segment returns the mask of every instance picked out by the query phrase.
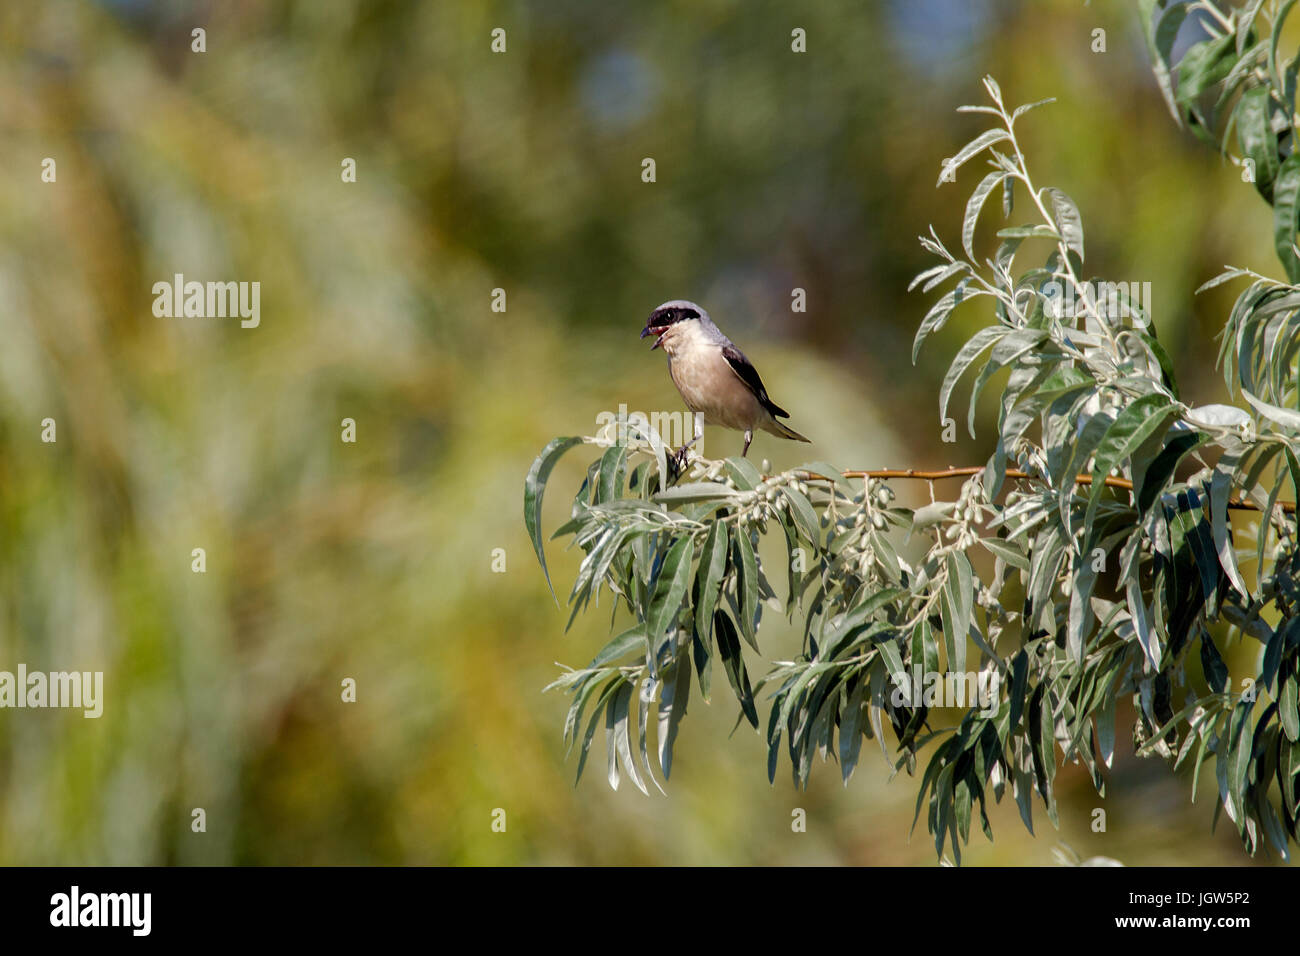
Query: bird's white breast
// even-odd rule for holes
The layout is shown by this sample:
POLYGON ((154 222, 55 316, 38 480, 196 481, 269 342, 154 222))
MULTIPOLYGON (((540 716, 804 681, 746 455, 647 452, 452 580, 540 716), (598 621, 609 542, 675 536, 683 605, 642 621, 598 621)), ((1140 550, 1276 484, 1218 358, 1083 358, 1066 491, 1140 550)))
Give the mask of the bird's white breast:
POLYGON ((707 423, 743 430, 755 428, 766 418, 766 414, 753 394, 732 369, 722 353, 720 344, 706 335, 696 322, 683 322, 670 327, 660 342, 668 357, 670 375, 691 412, 702 412, 707 423))

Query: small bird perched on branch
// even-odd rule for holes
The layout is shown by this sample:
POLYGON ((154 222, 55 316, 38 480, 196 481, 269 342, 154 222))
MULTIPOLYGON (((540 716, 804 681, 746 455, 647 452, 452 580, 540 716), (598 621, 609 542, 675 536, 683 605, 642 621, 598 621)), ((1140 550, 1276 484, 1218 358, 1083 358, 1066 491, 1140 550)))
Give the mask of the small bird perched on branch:
POLYGON ((805 442, 810 440, 776 420, 790 416, 769 398, 758 372, 746 357, 718 328, 700 306, 686 300, 672 300, 653 310, 640 336, 656 335, 652 350, 662 346, 667 356, 670 374, 688 409, 695 414, 694 436, 677 454, 684 462, 686 451, 702 437, 701 416, 705 423, 742 431, 745 435, 742 457, 746 455, 755 431, 762 430, 783 438, 805 442))

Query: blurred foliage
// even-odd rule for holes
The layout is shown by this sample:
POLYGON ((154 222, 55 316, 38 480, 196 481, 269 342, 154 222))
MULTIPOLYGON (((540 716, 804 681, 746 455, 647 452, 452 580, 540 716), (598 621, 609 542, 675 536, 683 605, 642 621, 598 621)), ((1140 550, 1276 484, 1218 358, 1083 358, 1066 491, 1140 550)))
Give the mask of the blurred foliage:
MULTIPOLYGON (((1191 402, 1223 398, 1208 342, 1231 302, 1231 290, 1189 295, 1227 261, 1266 272, 1273 262, 1267 205, 1244 202, 1239 170, 1187 144, 1154 88, 1134 6, 1105 0, 906 0, 790 6, 729 0, 633 7, 571 2, 54 2, 0 6, 0 548, 0 668, 104 669, 106 704, 99 721, 66 711, 0 711, 0 861, 8 863, 717 863, 932 863, 926 841, 906 842, 912 799, 874 766, 845 788, 815 775, 807 793, 763 780, 764 740, 741 732, 723 747, 734 713, 699 707, 667 800, 572 781, 556 726, 565 704, 537 691, 558 674, 552 661, 596 652, 604 621, 581 621, 560 644, 561 617, 534 566, 515 506, 519 476, 550 435, 582 432, 603 410, 676 408, 662 365, 635 341, 649 308, 677 295, 703 302, 810 430, 815 457, 865 466, 983 461, 989 445, 962 434, 953 446, 920 424, 951 352, 980 322, 957 314, 912 372, 903 372, 921 307, 905 286, 926 261, 914 238, 928 222, 950 235, 961 217, 933 187, 936 165, 979 130, 951 117, 990 71, 1021 99, 1056 96, 1061 106, 1028 132, 1024 146, 1089 215, 1089 263, 1101 274, 1153 282, 1161 332, 1191 402), (151 285, 178 272, 195 279, 261 281, 262 325, 153 316, 151 285), (790 313, 791 288, 808 290, 808 312, 790 313), (357 444, 340 443, 341 418, 357 420, 357 444), (790 832, 794 806, 809 811, 808 833, 790 832), (342 678, 358 680, 358 703, 340 702, 342 678), (42 158, 57 159, 57 184, 39 181, 42 158), (357 159, 358 183, 340 182, 342 158, 357 159), (207 549, 207 574, 190 572, 192 548, 207 549), (808 53, 789 51, 793 27, 807 30, 808 53), (44 417, 58 421, 58 443, 39 441, 44 417), (507 29, 507 53, 490 52, 492 28, 507 29), (207 809, 207 833, 190 832, 192 808, 207 809), (190 52, 193 27, 207 29, 207 53, 190 52), (657 183, 640 182, 644 156, 657 159, 657 183), (507 313, 489 310, 496 287, 508 292, 507 313), (507 810, 507 833, 490 830, 495 807, 507 810), (493 548, 506 549, 506 573, 493 573, 493 548)), ((1241 861, 1234 834, 1203 841, 1201 812, 1143 762, 1117 760, 1107 834, 1070 824, 1099 802, 1081 773, 1058 777, 1064 838, 1081 853, 1140 863, 1241 861)), ((1051 862, 1050 847, 1004 829, 996 846, 972 844, 966 862, 1051 862)), ((577 555, 553 556, 556 578, 575 572, 577 555)), ((555 478, 577 483, 582 471, 562 463, 555 478)), ((792 453, 760 437, 757 455, 792 453)), ((997 414, 992 388, 978 424, 997 414)))

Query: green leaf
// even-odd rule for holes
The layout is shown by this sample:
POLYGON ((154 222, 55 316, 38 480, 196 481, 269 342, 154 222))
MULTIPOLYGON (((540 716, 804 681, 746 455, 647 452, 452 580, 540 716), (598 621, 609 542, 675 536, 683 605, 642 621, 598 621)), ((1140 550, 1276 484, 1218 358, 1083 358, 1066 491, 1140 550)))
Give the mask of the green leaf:
POLYGON ((728 536, 725 525, 716 520, 710 527, 701 555, 697 572, 698 602, 695 609, 695 631, 702 641, 707 641, 724 576, 727 568, 728 536))
POLYGON ((690 693, 690 664, 684 652, 665 676, 658 711, 657 721, 660 765, 665 780, 669 779, 672 765, 673 750, 681 721, 687 710, 690 693))
POLYGON ((1084 241, 1081 217, 1076 205, 1066 193, 1054 187, 1048 187, 1044 191, 1050 199, 1053 218, 1057 231, 1068 249, 1076 253, 1081 261, 1084 259, 1084 241))
POLYGON ((729 682, 746 718, 757 729, 759 725, 750 680, 744 664, 738 635, 729 615, 720 609, 714 614, 714 630, 718 645, 719 653, 729 682))
POLYGON ((902 658, 897 647, 892 639, 878 641, 876 646, 885 665, 894 687, 900 689, 909 687, 909 678, 903 664, 902 658))
POLYGON ((843 782, 847 783, 858 763, 863 736, 860 727, 864 699, 868 684, 867 677, 860 675, 856 685, 841 713, 839 748, 843 782))
POLYGON ((1060 241, 1062 237, 1054 228, 1043 224, 1005 227, 997 232, 999 238, 1014 238, 1018 239, 1031 238, 1048 238, 1060 241))
POLYGON ((752 491, 761 483, 762 477, 757 468, 746 458, 729 457, 725 460, 724 466, 740 490, 752 491))
POLYGON ((1085 521, 1085 528, 1091 529, 1096 510, 1105 489, 1104 478, 1130 456, 1143 442, 1163 428, 1178 412, 1164 395, 1153 393, 1136 400, 1124 408, 1107 431, 1096 452, 1093 479, 1085 521))
POLYGON ((1020 570, 1028 572, 1029 568, 1029 558, 1021 551, 1003 539, 992 537, 979 538, 979 541, 985 548, 1008 564, 1020 570))
POLYGON ((1139 644, 1152 671, 1158 671, 1162 651, 1159 634, 1152 628, 1139 581, 1136 577, 1128 579, 1126 593, 1130 612, 1139 644))
POLYGON ((797 489, 787 486, 782 486, 781 493, 788 500, 790 507, 790 512, 806 539, 816 547, 821 547, 820 534, 820 521, 815 510, 807 497, 797 489))
POLYGON ((1274 243, 1277 254, 1284 267, 1290 282, 1295 283, 1300 282, 1300 260, 1293 248, 1297 230, 1297 216, 1300 211, 1300 151, 1294 151, 1281 163, 1274 187, 1273 205, 1274 209, 1274 243))
POLYGON ((999 324, 980 329, 961 349, 951 364, 942 384, 940 395, 940 421, 946 419, 949 400, 954 389, 961 377, 979 355, 1010 331, 999 324))
POLYGON ((1097 448, 1113 424, 1113 419, 1105 412, 1097 412, 1090 416, 1079 433, 1068 455, 1062 455, 1059 460, 1061 468, 1058 474, 1054 469, 1050 476, 1059 486, 1059 509, 1063 522, 1069 523, 1069 505, 1075 492, 1075 480, 1077 475, 1097 448))
POLYGON ((607 449, 600 460, 596 502, 599 503, 612 501, 622 497, 623 485, 627 455, 627 446, 615 444, 607 449))
POLYGON ((1279 688, 1277 700, 1279 719, 1287 739, 1293 743, 1300 741, 1300 710, 1298 710, 1298 697, 1300 697, 1300 676, 1297 672, 1297 657, 1293 654, 1284 661, 1278 678, 1279 688))
POLYGON ((1075 555, 1076 568, 1072 583, 1067 624, 1067 651, 1071 660, 1077 665, 1082 664, 1084 639, 1091 628, 1093 620, 1093 614, 1090 601, 1096 577, 1093 560, 1088 553, 1075 555))
POLYGON ((678 485, 653 495, 653 501, 666 504, 677 504, 716 501, 720 504, 726 504, 727 500, 735 496, 736 490, 723 483, 704 481, 678 485))
POLYGON ((1218 582, 1218 560, 1212 548, 1212 536, 1206 527, 1199 495, 1192 487, 1177 493, 1177 520, 1183 530, 1184 537, 1193 553, 1193 559, 1201 581, 1202 593, 1209 614, 1216 597, 1218 582))
POLYGON ((1181 2, 1165 8, 1165 0, 1139 0, 1140 17, 1158 85, 1171 115, 1178 124, 1182 125, 1182 112, 1178 107, 1172 82, 1170 58, 1175 39, 1189 9, 1181 2), (1157 9, 1164 10, 1157 19, 1157 9))
POLYGON ((680 608, 690 582, 693 547, 693 539, 688 535, 681 538, 672 545, 665 558, 656 581, 647 616, 647 631, 652 645, 667 632, 680 608))
POLYGON ((1009 138, 1008 132, 1004 129, 995 128, 984 132, 968 143, 953 157, 944 161, 936 186, 942 185, 944 181, 966 162, 977 154, 990 146, 1009 138))
POLYGON ((575 786, 581 778, 589 752, 591 743, 603 711, 609 698, 624 682, 621 675, 617 675, 605 684, 596 702, 587 726, 579 752, 579 758, 575 778, 575 786))
POLYGON ((1277 49, 1283 30, 1283 26, 1296 0, 1284 0, 1272 22, 1272 34, 1270 38, 1270 50, 1268 60, 1268 69, 1271 74, 1278 75, 1277 62, 1277 49))
POLYGON ((622 658, 635 650, 643 654, 647 649, 647 637, 644 623, 640 622, 613 638, 592 660, 586 668, 593 670, 604 666, 622 658))
POLYGON ((759 593, 757 563, 753 547, 746 529, 736 526, 733 530, 732 538, 734 543, 734 563, 738 570, 737 581, 737 603, 741 632, 749 644, 757 650, 754 628, 754 620, 759 604, 759 593))
POLYGON ((1175 400, 1179 400, 1179 391, 1176 380, 1175 372, 1171 356, 1154 335, 1143 331, 1139 331, 1139 336, 1156 360, 1161 370, 1163 381, 1175 400))
POLYGON ((942 328, 953 310, 963 299, 965 292, 965 285, 965 280, 940 298, 931 308, 923 319, 914 338, 911 361, 915 364, 922 344, 928 335, 942 328))
POLYGON ((1200 651, 1203 671, 1208 685, 1215 693, 1224 693, 1227 687, 1229 678, 1229 672, 1208 630, 1203 627, 1200 629, 1201 645, 1200 651))
MULTIPOLYGON (((607 733, 613 733, 613 745, 621 762, 629 777, 642 793, 648 795, 648 791, 638 772, 631 750, 630 742, 629 717, 633 686, 630 682, 625 682, 611 701, 607 726, 607 733)), ((616 768, 610 775, 611 786, 616 790, 618 786, 618 776, 616 768)))
POLYGON ((1222 460, 1213 473, 1209 490, 1212 531, 1212 535, 1221 566, 1232 584, 1247 602, 1251 601, 1251 596, 1237 566, 1233 544, 1230 539, 1227 518, 1227 509, 1232 483, 1232 476, 1224 467, 1222 460))
MULTIPOLYGON (((947 554, 945 560, 947 573, 944 585, 945 604, 951 609, 950 633, 946 633, 950 654, 948 665, 950 670, 965 671, 966 647, 973 616, 973 573, 969 560, 964 553, 954 551, 947 554)), ((950 631, 946 625, 945 632, 950 631)))
POLYGON ((827 623, 823 630, 819 659, 831 660, 846 647, 858 635, 870 626, 878 611, 907 594, 899 588, 885 588, 867 596, 850 610, 827 623))
POLYGON ((1300 412, 1270 404, 1255 396, 1243 388, 1242 393, 1248 403, 1264 416, 1274 422, 1294 432, 1300 432, 1300 412))
POLYGON ((1189 105, 1205 91, 1223 79, 1231 69, 1236 60, 1233 55, 1235 48, 1235 38, 1229 35, 1218 39, 1202 41, 1194 44, 1185 52, 1177 67, 1177 101, 1184 106, 1189 105))
MULTIPOLYGON (((573 699, 566 717, 564 732, 564 737, 568 744, 566 755, 571 751, 573 746, 577 741, 577 730, 583 714, 588 703, 599 687, 599 681, 594 676, 575 688, 573 699)), ((596 713, 599 714, 600 708, 598 704, 596 713)))
POLYGON ((558 598, 549 577, 544 554, 540 522, 543 497, 546 483, 553 468, 563 454, 572 447, 583 442, 581 436, 556 438, 549 443, 534 461, 526 477, 524 497, 524 512, 525 524, 550 590, 558 605, 558 598))
POLYGON ((1009 730, 1014 731, 1018 725, 1020 718, 1024 711, 1024 706, 1028 685, 1028 655, 1026 650, 1022 648, 1012 661, 1012 683, 1009 698, 1009 730))
POLYGON ((1247 6, 1242 9, 1237 15, 1236 40, 1236 50, 1239 55, 1244 51, 1255 20, 1265 0, 1250 0, 1247 6))
POLYGON ((1227 751, 1227 776, 1230 793, 1239 808, 1243 801, 1252 748, 1252 740, 1250 715, 1254 705, 1254 700, 1241 700, 1233 710, 1225 743, 1227 751))
POLYGON ((1049 97, 1026 104, 1023 104, 1015 109, 1012 114, 1012 120, 1013 122, 1026 113, 1043 105, 1051 104, 1056 102, 1056 97, 1049 97))
POLYGON ((974 259, 973 242, 975 230, 979 214, 987 198, 994 188, 1007 177, 1006 173, 999 170, 988 173, 978 185, 970 197, 967 204, 964 217, 962 235, 963 246, 969 258, 974 259))
POLYGON ((1041 345, 1047 337, 1046 330, 1034 328, 1022 328, 1003 336, 995 347, 988 361, 979 374, 972 388, 968 411, 968 430, 973 437, 975 435, 974 422, 978 399, 989 380, 999 369, 1013 364, 1023 356, 1041 345))
POLYGON ((639 695, 638 712, 638 749, 646 775, 660 793, 666 795, 654 774, 649 755, 648 740, 648 719, 650 708, 650 703, 657 693, 658 681, 650 677, 645 677, 642 682, 642 690, 639 695))
POLYGON ((1135 486, 1139 512, 1144 515, 1157 499, 1169 479, 1175 472, 1179 461, 1194 449, 1208 440, 1208 436, 1197 432, 1178 432, 1170 438, 1161 453, 1157 455, 1140 479, 1135 475, 1135 486))
POLYGON ((1270 92, 1268 87, 1260 85, 1243 94, 1235 111, 1237 134, 1243 156, 1254 163, 1255 187, 1267 201, 1273 198, 1273 186, 1279 170, 1277 138, 1270 121, 1270 92))
POLYGON ((964 272, 968 273, 972 271, 971 267, 968 263, 961 261, 955 261, 944 267, 940 267, 941 271, 931 276, 924 284, 922 288, 923 293, 928 293, 934 288, 956 275, 964 272))

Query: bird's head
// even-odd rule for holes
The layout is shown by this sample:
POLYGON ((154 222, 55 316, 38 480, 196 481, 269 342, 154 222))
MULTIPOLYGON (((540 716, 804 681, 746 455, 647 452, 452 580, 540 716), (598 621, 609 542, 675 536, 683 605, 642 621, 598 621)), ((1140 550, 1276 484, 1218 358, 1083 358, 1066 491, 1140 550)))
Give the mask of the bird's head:
POLYGON ((656 338, 652 350, 660 346, 664 335, 674 326, 684 322, 699 322, 706 313, 697 304, 684 300, 674 300, 662 304, 653 311, 641 333, 641 339, 653 334, 656 338))

